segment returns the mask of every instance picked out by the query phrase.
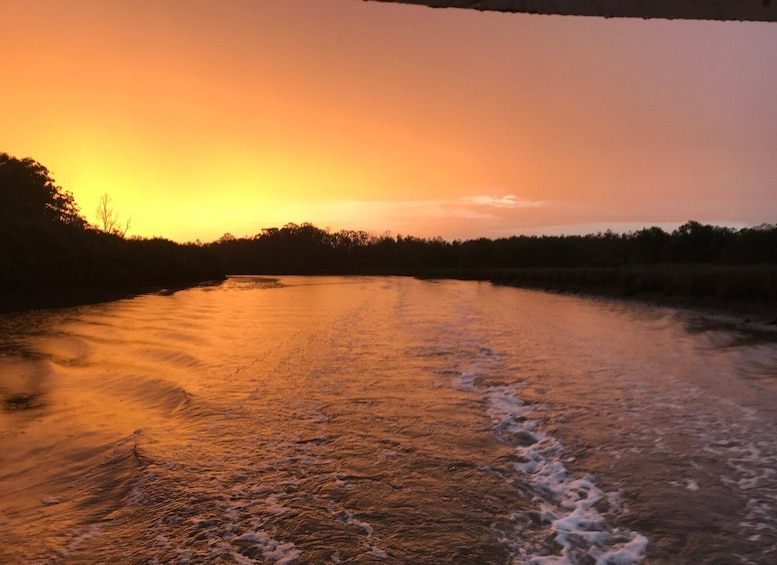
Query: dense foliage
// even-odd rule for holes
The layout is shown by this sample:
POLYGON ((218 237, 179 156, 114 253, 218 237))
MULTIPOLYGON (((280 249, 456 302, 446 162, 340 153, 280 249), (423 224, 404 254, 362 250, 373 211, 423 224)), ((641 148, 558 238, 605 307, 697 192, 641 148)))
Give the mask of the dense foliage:
POLYGON ((664 264, 711 264, 744 265, 777 263, 777 226, 767 225, 737 230, 690 221, 670 233, 654 227, 626 234, 600 233, 582 236, 516 236, 492 240, 483 238, 474 240, 448 242, 438 238, 428 239, 371 235, 365 232, 343 231, 332 233, 309 224, 295 225, 266 229, 254 237, 237 239, 228 234, 208 246, 219 256, 229 273, 280 273, 293 274, 368 272, 412 272, 440 269, 501 269, 555 267, 615 267, 664 264))
POLYGON ((0 225, 23 225, 64 224, 83 228, 87 224, 79 213, 71 193, 64 191, 53 182, 46 167, 29 158, 17 159, 5 153, 0 153, 0 225))
POLYGON ((777 226, 765 225, 737 230, 689 221, 669 234, 656 226, 625 234, 608 232, 579 236, 519 236, 461 241, 370 234, 362 231, 330 231, 306 224, 264 229, 252 238, 236 238, 228 234, 208 245, 179 244, 163 239, 124 238, 123 230, 91 227, 80 214, 72 195, 55 185, 47 169, 31 159, 18 159, 0 152, 0 292, 91 286, 106 287, 149 285, 176 285, 221 278, 224 272, 235 274, 403 274, 481 279, 517 285, 624 294, 653 294, 708 297, 717 300, 739 300, 771 305, 777 303, 777 226))
POLYGON ((47 169, 32 159, 18 159, 0 152, 0 291, 25 291, 78 285, 117 286, 181 284, 223 277, 217 259, 206 249, 193 245, 181 245, 162 239, 126 239, 114 233, 106 233, 91 227, 81 215, 71 194, 56 186, 47 169))

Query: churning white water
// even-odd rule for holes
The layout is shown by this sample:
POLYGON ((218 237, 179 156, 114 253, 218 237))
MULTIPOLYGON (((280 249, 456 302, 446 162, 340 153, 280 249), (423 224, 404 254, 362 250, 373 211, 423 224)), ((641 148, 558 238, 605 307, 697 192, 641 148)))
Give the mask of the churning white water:
POLYGON ((0 326, 0 563, 375 563, 452 564, 571 563, 774 563, 777 556, 777 345, 771 341, 698 322, 692 315, 669 309, 498 287, 485 283, 378 277, 234 277, 222 284, 83 307, 3 315, 0 326))

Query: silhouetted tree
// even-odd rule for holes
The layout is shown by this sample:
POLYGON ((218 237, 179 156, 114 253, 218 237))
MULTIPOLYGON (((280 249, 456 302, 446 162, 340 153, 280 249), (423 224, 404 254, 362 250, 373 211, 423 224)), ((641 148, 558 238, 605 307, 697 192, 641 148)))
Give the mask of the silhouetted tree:
POLYGON ((63 190, 55 184, 47 168, 30 158, 19 159, 0 152, 0 217, 6 223, 30 223, 53 222, 81 227, 85 226, 86 222, 80 213, 71 193, 63 190))
POLYGON ((116 212, 111 203, 111 198, 107 192, 101 195, 96 212, 100 223, 100 227, 103 232, 113 234, 123 238, 125 237, 131 225, 131 215, 122 226, 120 222, 120 214, 116 212))
POLYGON ((634 233, 629 237, 631 244, 631 251, 630 255, 632 263, 659 263, 663 258, 664 250, 670 239, 670 235, 660 228, 656 226, 640 230, 634 233))
POLYGON ((610 231, 582 236, 515 236, 493 240, 485 238, 463 241, 446 242, 440 238, 426 239, 409 236, 375 236, 365 232, 344 230, 333 233, 308 224, 288 224, 281 228, 268 228, 251 238, 224 237, 206 246, 222 259, 229 273, 269 273, 284 274, 371 272, 421 272, 425 270, 462 269, 564 268, 577 267, 607 268, 664 263, 694 263, 735 264, 777 263, 777 226, 767 225, 736 231, 731 229, 688 222, 670 234, 657 227, 646 228, 633 233, 617 234, 610 231))
POLYGON ((205 248, 194 245, 182 245, 161 239, 123 238, 129 225, 118 226, 118 215, 112 211, 108 195, 102 201, 104 216, 103 231, 92 229, 79 213, 72 195, 56 186, 47 169, 32 159, 18 159, 0 152, 0 308, 7 303, 2 293, 10 291, 46 291, 84 285, 107 288, 143 285, 180 284, 223 278, 223 272, 217 258, 205 248))

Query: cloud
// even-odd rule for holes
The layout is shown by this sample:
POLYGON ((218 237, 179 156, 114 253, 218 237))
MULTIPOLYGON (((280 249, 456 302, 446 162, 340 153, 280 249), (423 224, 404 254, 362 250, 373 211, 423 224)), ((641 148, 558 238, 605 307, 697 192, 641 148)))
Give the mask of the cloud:
MULTIPOLYGON (((393 200, 359 200, 353 199, 318 202, 281 201, 260 210, 250 207, 230 210, 230 217, 223 220, 222 224, 231 226, 231 230, 238 236, 255 234, 268 227, 279 227, 289 222, 298 224, 309 222, 319 227, 335 230, 344 229, 360 229, 376 233, 387 232, 409 234, 425 237, 440 235, 449 239, 487 235, 490 231, 530 220, 540 208, 547 206, 549 202, 524 199, 514 195, 497 195, 464 196, 445 199, 393 200)), ((209 237, 219 237, 220 233, 209 237)))
POLYGON ((476 195, 447 199, 411 200, 400 201, 380 200, 353 200, 325 203, 324 207, 330 212, 347 211, 349 214, 358 211, 369 214, 373 214, 387 218, 401 217, 406 219, 413 217, 458 218, 476 220, 489 220, 501 216, 507 210, 511 209, 534 208, 546 205, 546 201, 537 201, 520 198, 514 195, 495 196, 491 195, 476 195))
POLYGON ((345 228, 365 229, 369 231, 403 233, 424 236, 442 235, 449 238, 455 238, 460 234, 470 237, 481 235, 493 228, 512 224, 517 221, 529 220, 525 215, 548 205, 546 201, 535 201, 512 195, 474 195, 444 199, 412 200, 393 201, 389 200, 347 200, 305 205, 298 209, 298 213, 306 212, 307 221, 321 225, 330 226, 334 229, 345 228))
POLYGON ((498 208, 528 208, 537 207, 545 205, 545 201, 536 201, 520 198, 513 195, 498 196, 482 195, 458 198, 458 202, 465 204, 472 204, 480 206, 488 206, 498 208))

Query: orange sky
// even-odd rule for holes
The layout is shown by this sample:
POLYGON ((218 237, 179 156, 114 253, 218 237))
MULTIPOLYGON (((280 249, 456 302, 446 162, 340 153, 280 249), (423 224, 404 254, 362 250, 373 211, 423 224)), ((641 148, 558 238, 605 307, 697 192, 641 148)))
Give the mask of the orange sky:
POLYGON ((482 13, 346 0, 4 0, 0 9, 3 31, 0 38, 1 151, 41 161, 76 199, 91 222, 100 194, 108 191, 122 217, 133 216, 130 234, 209 242, 225 232, 251 236, 265 227, 309 221, 319 226, 452 238, 534 233, 567 233, 661 225, 671 227, 689 219, 738 226, 777 220, 777 24, 619 20, 482 13))

